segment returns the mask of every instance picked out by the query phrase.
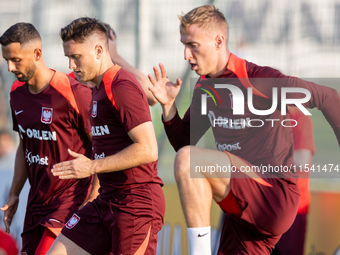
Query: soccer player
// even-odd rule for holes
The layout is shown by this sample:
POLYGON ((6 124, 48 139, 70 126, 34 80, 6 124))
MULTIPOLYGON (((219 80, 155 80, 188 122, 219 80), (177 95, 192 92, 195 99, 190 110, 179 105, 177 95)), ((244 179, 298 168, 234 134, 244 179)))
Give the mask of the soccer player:
POLYGON ((168 79, 164 66, 160 64, 160 72, 154 67, 155 79, 148 75, 153 85, 150 89, 162 106, 164 126, 168 137, 177 154, 175 160, 175 176, 187 225, 191 254, 211 254, 210 241, 210 212, 212 199, 216 201, 227 215, 224 222, 218 254, 269 254, 283 233, 288 230, 295 218, 299 200, 299 192, 296 182, 297 174, 289 168, 293 161, 293 141, 290 128, 281 124, 288 123, 289 115, 285 114, 286 106, 282 109, 280 96, 286 91, 304 91, 289 93, 289 97, 295 102, 305 103, 299 106, 309 113, 304 107, 319 107, 333 128, 339 141, 340 135, 340 117, 337 110, 340 105, 340 98, 335 90, 296 78, 283 75, 278 71, 269 67, 262 67, 239 58, 228 50, 228 24, 223 14, 212 5, 206 5, 194 9, 179 17, 181 41, 184 45, 184 57, 200 77, 195 87, 191 104, 183 119, 178 116, 175 100, 182 82, 178 78, 175 84, 168 79), (193 146, 211 126, 218 151, 193 146), (312 98, 308 101, 308 90, 312 98))
POLYGON ((87 196, 91 182, 91 177, 79 180, 62 180, 52 175, 51 170, 52 166, 59 162, 73 159, 67 152, 68 147, 80 154, 91 155, 91 131, 88 110, 91 98, 91 89, 62 73, 48 68, 42 57, 42 41, 38 32, 31 23, 17 23, 6 30, 0 38, 3 58, 7 61, 8 71, 13 72, 17 79, 13 84, 10 94, 10 100, 13 122, 13 129, 19 133, 20 141, 16 154, 13 179, 6 205, 0 208, 4 212, 4 221, 6 228, 6 232, 10 232, 10 226, 19 202, 19 195, 27 179, 31 186, 28 198, 27 207, 22 236, 22 254, 32 255, 37 254, 45 254, 66 222, 85 200, 87 196))
POLYGON ((296 181, 300 192, 300 199, 296 217, 292 225, 288 231, 283 234, 272 253, 274 255, 283 255, 287 254, 296 255, 303 255, 304 251, 305 237, 308 211, 311 198, 309 188, 309 175, 310 177, 309 169, 312 165, 312 159, 315 152, 315 147, 313 131, 313 125, 311 117, 304 115, 297 107, 289 107, 290 118, 297 121, 298 125, 292 128, 294 144, 294 160, 293 158, 294 165, 298 166, 299 179, 296 181))
POLYGON ((90 107, 90 115, 93 139, 93 160, 72 151, 68 152, 76 159, 55 165, 52 171, 54 175, 62 179, 83 178, 97 173, 100 184, 99 196, 74 214, 52 246, 48 254, 105 254, 109 252, 116 254, 156 254, 157 234, 162 227, 165 207, 164 195, 161 188, 162 182, 158 176, 156 167, 158 154, 157 145, 146 96, 134 75, 112 62, 109 52, 108 41, 105 28, 102 23, 95 19, 83 17, 75 20, 61 30, 65 56, 69 57, 69 64, 81 81, 93 81, 96 85, 93 90, 93 95, 90 107))
MULTIPOLYGON (((116 46, 117 46, 116 38, 116 34, 109 24, 102 22, 105 27, 107 31, 107 35, 109 43, 109 52, 112 62, 120 66, 126 70, 132 73, 140 84, 143 90, 146 95, 149 105, 152 106, 158 102, 148 88, 152 85, 149 80, 148 77, 136 68, 131 65, 123 58, 118 54, 116 46)), ((89 201, 91 201, 96 198, 98 194, 98 190, 100 187, 99 182, 97 176, 94 176, 94 179, 92 183, 92 189, 87 199, 84 204, 85 204, 89 201)), ((92 81, 86 81, 82 83, 92 89, 93 89, 95 85, 92 81)), ((68 75, 75 79, 79 80, 78 79, 73 71, 68 74, 68 75)))

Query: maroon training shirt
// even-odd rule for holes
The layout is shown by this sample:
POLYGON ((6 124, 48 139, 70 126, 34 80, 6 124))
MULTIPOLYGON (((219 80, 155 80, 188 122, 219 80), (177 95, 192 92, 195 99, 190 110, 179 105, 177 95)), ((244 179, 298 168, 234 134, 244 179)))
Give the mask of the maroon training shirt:
MULTIPOLYGON (((80 179, 62 180, 52 175, 51 170, 52 166, 57 163, 73 159, 67 152, 68 148, 78 153, 84 154, 89 157, 91 153, 91 144, 86 135, 90 131, 90 123, 88 113, 91 97, 91 90, 75 80, 60 72, 55 71, 50 83, 44 90, 37 94, 31 94, 26 83, 17 81, 13 85, 10 95, 13 123, 13 129, 20 133, 23 143, 25 160, 28 178, 31 187, 28 198, 27 211, 39 215, 46 215, 61 222, 65 222, 69 216, 68 211, 74 212, 83 202, 87 196, 91 178, 80 179), (51 213, 55 215, 51 217, 51 213)), ((40 224, 48 220, 41 217, 40 224)))
MULTIPOLYGON (((132 74, 117 65, 113 65, 105 74, 99 88, 94 87, 90 109, 92 136, 93 138, 93 159, 99 159, 119 152, 133 143, 127 133, 132 129, 142 124, 151 120, 149 108, 146 97, 140 85, 132 74)), ((101 196, 108 196, 117 189, 123 188, 127 185, 146 183, 158 183, 162 185, 162 181, 157 174, 157 161, 151 163, 120 171, 98 174, 101 188, 100 189, 101 196)))
MULTIPOLYGON (((281 87, 298 87, 307 89, 311 94, 311 99, 302 105, 308 108, 316 107, 321 110, 333 129, 340 143, 340 117, 338 113, 340 106, 340 99, 338 93, 333 89, 310 82, 305 81, 295 77, 287 76, 272 68, 259 66, 241 59, 231 53, 225 72, 221 75, 213 79, 206 77, 200 77, 195 88, 191 104, 182 121, 178 114, 171 120, 164 123, 165 129, 169 139, 176 151, 185 145, 196 144, 207 130, 212 127, 217 149, 230 152, 246 160, 254 165, 289 166, 293 163, 293 140, 291 128, 283 127, 280 122, 290 118, 289 114, 281 115, 281 87), (244 115, 233 115, 232 95, 229 89, 213 87, 215 83, 224 84, 231 84, 242 90, 245 99, 244 106, 244 115), (278 106, 272 114, 261 116, 251 113, 247 104, 247 86, 251 86, 253 90, 253 104, 255 109, 267 110, 271 108, 273 99, 272 92, 273 87, 278 88, 278 106), (201 115, 201 95, 206 93, 203 89, 209 91, 214 96, 216 104, 211 97, 207 97, 207 115, 201 115), (249 119, 261 119, 264 124, 261 128, 251 127, 247 125, 249 119), (225 119, 218 124, 214 119, 225 119), (277 119, 274 123, 267 119, 277 119)), ((302 93, 288 93, 289 98, 302 98, 302 93)), ((279 177, 289 178, 291 174, 285 175, 278 173, 279 177)), ((261 125, 261 122, 253 121, 251 125, 261 125)), ((284 123, 289 126, 289 121, 284 123)))

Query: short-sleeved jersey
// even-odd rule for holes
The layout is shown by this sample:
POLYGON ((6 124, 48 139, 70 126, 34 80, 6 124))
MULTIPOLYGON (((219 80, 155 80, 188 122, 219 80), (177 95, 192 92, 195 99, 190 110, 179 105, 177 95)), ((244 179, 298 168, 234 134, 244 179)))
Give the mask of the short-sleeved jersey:
MULTIPOLYGON (((13 129, 20 133, 23 144, 26 168, 29 182, 31 186, 28 199, 27 210, 32 212, 36 215, 46 215, 57 210, 66 210, 71 208, 75 210, 74 205, 82 203, 89 191, 89 187, 92 178, 63 180, 58 177, 52 175, 51 170, 52 166, 57 163, 73 159, 67 152, 68 149, 89 156, 91 155, 91 144, 86 134, 91 133, 88 111, 91 99, 91 90, 65 74, 55 71, 50 83, 44 90, 37 94, 32 94, 29 90, 27 83, 16 81, 13 85, 10 95, 13 123, 13 129)), ((63 222, 67 219, 57 219, 63 222)))
MULTIPOLYGON (((294 145, 294 150, 303 149, 308 149, 313 155, 315 152, 315 146, 313 130, 313 125, 311 117, 303 114, 298 108, 294 107, 289 107, 290 118, 296 120, 299 124, 293 128, 292 126, 294 145)), ((300 194, 300 198, 298 210, 297 214, 307 214, 309 209, 309 205, 311 200, 311 197, 309 189, 309 174, 305 176, 300 176, 297 182, 299 188, 300 194)), ((312 162, 307 162, 311 166, 312 162)))
MULTIPOLYGON (((140 85, 136 79, 131 73, 114 64, 104 75, 103 79, 98 88, 94 87, 92 95, 92 101, 90 107, 90 114, 93 143, 93 159, 103 158, 117 153, 134 143, 128 135, 128 132, 139 125, 152 120, 151 119, 149 108, 146 97, 140 85)), ((100 192, 101 196, 105 196, 109 195, 117 189, 123 188, 127 185, 146 183, 156 183, 163 184, 157 173, 157 161, 151 163, 120 171, 97 174, 100 181, 100 192)))
MULTIPOLYGON (((195 145, 208 128, 212 127, 217 149, 227 151, 240 157, 257 166, 286 166, 290 167, 293 163, 293 140, 291 127, 283 127, 282 122, 288 124, 289 114, 281 115, 281 89, 287 87, 295 87, 307 89, 311 94, 311 99, 302 106, 309 108, 316 107, 321 110, 331 125, 340 142, 340 117, 336 110, 340 105, 339 94, 333 89, 300 79, 284 75, 273 68, 259 66, 239 58, 231 54, 224 73, 213 79, 209 77, 200 77, 196 85, 190 107, 182 120, 177 114, 172 120, 164 123, 166 132, 171 143, 176 150, 186 145, 195 145), (241 91, 244 97, 244 115, 233 115, 233 95, 229 89, 217 89, 214 85, 218 83, 234 85, 241 91), (255 109, 264 110, 271 109, 273 102, 273 87, 277 88, 278 94, 278 101, 277 106, 272 113, 265 115, 256 115, 251 112, 248 106, 248 88, 252 88, 252 102, 255 109), (207 96, 206 115, 201 114, 202 104, 202 94, 207 94, 207 90, 215 99, 207 96), (258 127, 251 127, 248 120, 253 120, 251 124, 258 127)), ((278 177, 289 179, 293 176, 290 171, 286 173, 274 172, 278 177)), ((302 98, 301 93, 288 93, 288 98, 302 98)))

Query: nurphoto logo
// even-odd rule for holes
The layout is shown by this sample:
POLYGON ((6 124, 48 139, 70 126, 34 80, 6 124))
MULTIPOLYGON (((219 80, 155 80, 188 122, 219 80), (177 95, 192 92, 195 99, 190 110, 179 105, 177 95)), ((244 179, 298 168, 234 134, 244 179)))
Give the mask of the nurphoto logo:
POLYGON ((209 114, 207 108, 207 98, 211 97, 216 107, 218 105, 217 98, 221 106, 223 105, 221 98, 216 89, 228 89, 231 93, 229 94, 231 103, 231 108, 233 112, 233 115, 237 115, 241 116, 245 115, 245 103, 252 114, 259 116, 269 116, 280 107, 281 109, 281 115, 287 115, 287 106, 295 106, 301 110, 304 115, 311 115, 311 113, 302 105, 311 99, 311 94, 306 88, 290 87, 280 87, 280 92, 277 87, 272 87, 271 107, 268 109, 255 109, 253 101, 254 96, 252 87, 247 87, 247 99, 246 101, 242 90, 237 86, 229 84, 214 84, 214 89, 212 86, 206 85, 208 89, 200 87, 200 89, 206 92, 201 95, 201 115, 208 115, 213 127, 219 126, 220 127, 227 125, 232 126, 232 122, 243 127, 262 127, 265 122, 271 122, 273 128, 275 121, 280 121, 283 127, 294 127, 298 124, 296 120, 292 119, 286 119, 282 120, 278 119, 255 119, 245 118, 235 119, 222 118, 221 116, 213 118, 215 115, 213 111, 209 110, 209 114), (289 93, 301 94, 301 98, 288 98, 289 93), (281 93, 280 104, 278 106, 279 99, 279 92, 281 93))

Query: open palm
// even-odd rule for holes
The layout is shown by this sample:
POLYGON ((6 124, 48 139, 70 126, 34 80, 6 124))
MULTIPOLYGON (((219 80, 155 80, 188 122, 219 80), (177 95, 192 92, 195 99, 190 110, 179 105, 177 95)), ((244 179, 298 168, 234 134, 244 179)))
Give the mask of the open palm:
POLYGON ((152 85, 149 89, 157 100, 163 105, 169 105, 173 104, 174 101, 180 90, 180 85, 181 87, 182 82, 179 78, 177 79, 175 84, 168 79, 165 68, 163 64, 159 64, 161 75, 157 67, 153 67, 156 81, 150 73, 149 76, 148 76, 152 85))

